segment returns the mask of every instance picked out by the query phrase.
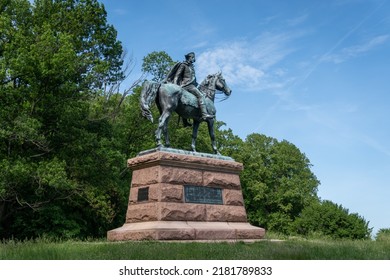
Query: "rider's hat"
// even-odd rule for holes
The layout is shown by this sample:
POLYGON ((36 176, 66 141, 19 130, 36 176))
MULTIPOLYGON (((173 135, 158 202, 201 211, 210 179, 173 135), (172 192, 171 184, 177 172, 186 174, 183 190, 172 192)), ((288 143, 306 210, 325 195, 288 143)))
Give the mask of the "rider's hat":
POLYGON ((193 52, 191 52, 185 55, 185 57, 187 60, 190 55, 195 56, 195 53, 193 52))

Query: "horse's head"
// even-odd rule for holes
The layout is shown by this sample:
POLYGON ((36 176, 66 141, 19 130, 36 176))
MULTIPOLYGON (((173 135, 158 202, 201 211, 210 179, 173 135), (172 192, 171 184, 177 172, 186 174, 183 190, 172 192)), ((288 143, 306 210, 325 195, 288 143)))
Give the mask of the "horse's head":
POLYGON ((212 100, 213 101, 214 101, 215 91, 217 90, 222 92, 226 95, 225 99, 229 97, 232 91, 231 90, 227 85, 225 80, 221 72, 217 72, 219 73, 208 75, 202 83, 201 82, 200 88, 202 92, 206 93, 206 96, 212 100))
POLYGON ((230 96, 230 95, 232 91, 228 86, 222 74, 222 72, 218 72, 217 74, 214 74, 216 78, 215 83, 215 88, 220 91, 221 91, 226 94, 224 95, 230 96))

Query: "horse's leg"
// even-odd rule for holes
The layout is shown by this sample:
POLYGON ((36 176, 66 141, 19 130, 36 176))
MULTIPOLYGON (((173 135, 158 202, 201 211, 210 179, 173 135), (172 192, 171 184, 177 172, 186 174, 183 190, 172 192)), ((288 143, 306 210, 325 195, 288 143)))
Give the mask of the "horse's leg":
POLYGON ((168 124, 171 114, 171 112, 169 112, 169 114, 166 118, 166 120, 164 126, 163 131, 165 138, 165 145, 166 147, 170 147, 170 143, 168 129, 168 124))
POLYGON ((161 133, 163 133, 165 139, 165 143, 169 148, 170 144, 168 133, 168 122, 171 115, 177 105, 177 101, 175 102, 173 97, 177 96, 178 91, 172 92, 169 87, 167 88, 164 84, 160 86, 159 91, 158 97, 156 101, 157 106, 160 112, 160 115, 158 125, 156 132, 156 138, 157 146, 159 147, 163 146, 161 139, 161 133))
POLYGON ((216 146, 214 130, 214 119, 208 119, 207 122, 210 138, 211 140, 212 148, 215 154, 220 154, 216 146))
MULTIPOLYGON (((161 141, 161 132, 163 132, 166 140, 168 137, 167 124, 170 117, 171 112, 167 110, 164 110, 159 118, 159 120, 158 127, 156 131, 156 138, 157 146, 159 147, 163 146, 162 142, 161 141)), ((169 146, 169 142, 168 140, 168 144, 169 146)))
POLYGON ((198 132, 199 124, 200 126, 200 121, 194 119, 193 124, 192 140, 192 144, 191 145, 192 151, 196 152, 196 141, 198 132))
POLYGON ((161 141, 161 136, 162 128, 160 126, 160 121, 161 117, 160 115, 159 122, 159 123, 155 133, 155 137, 157 146, 158 147, 164 146, 163 145, 161 141))

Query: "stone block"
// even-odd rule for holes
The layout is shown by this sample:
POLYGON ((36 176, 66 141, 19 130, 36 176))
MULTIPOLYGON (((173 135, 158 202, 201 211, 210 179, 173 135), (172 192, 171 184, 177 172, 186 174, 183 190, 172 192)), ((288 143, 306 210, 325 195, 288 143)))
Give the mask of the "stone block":
POLYGON ((180 184, 184 185, 185 184, 202 185, 202 171, 193 169, 183 168, 172 167, 162 166, 161 169, 161 182, 164 183, 176 184, 180 184))
POLYGON ((196 239, 199 240, 222 240, 235 239, 236 237, 236 233, 227 223, 223 222, 188 222, 188 225, 193 228, 196 229, 196 239))
POLYGON ((253 226, 248 223, 229 223, 230 226, 235 229, 237 239, 259 239, 264 237, 265 235, 265 230, 262 228, 253 226))
POLYGON ((183 201, 183 187, 182 185, 178 185, 166 184, 163 183, 158 186, 160 189, 160 197, 159 201, 164 202, 171 202, 182 203, 183 201))
POLYGON ((215 221, 224 222, 246 222, 247 220, 246 212, 244 207, 237 206, 217 205, 206 205, 206 221, 212 221, 217 222, 215 221))
POLYGON ((130 188, 129 199, 129 205, 132 204, 137 203, 138 189, 137 187, 132 187, 130 188))
POLYGON ((240 180, 238 174, 226 173, 216 172, 204 171, 203 178, 203 185, 208 186, 215 186, 225 188, 237 189, 241 189, 240 180))
POLYGON ((151 167, 147 167, 142 169, 134 170, 132 176, 132 181, 131 186, 134 187, 145 185, 154 184, 160 182, 160 167, 158 166, 153 166, 151 167))
POLYGON ((129 204, 143 203, 148 202, 158 201, 160 196, 160 192, 158 189, 158 184, 153 184, 155 185, 147 185, 143 186, 133 187, 130 189, 129 202, 129 204), (148 188, 148 200, 146 201, 138 201, 138 193, 140 189, 144 189, 142 188, 148 188))
POLYGON ((244 202, 241 190, 237 190, 225 189, 223 192, 223 197, 224 203, 225 205, 238 206, 244 206, 244 202))
POLYGON ((157 203, 139 203, 137 204, 128 205, 128 207, 126 217, 126 223, 138 222, 143 221, 154 221, 158 220, 158 216, 159 212, 158 205, 157 203))
POLYGON ((160 203, 160 220, 165 221, 202 221, 206 220, 206 209, 205 205, 201 204, 181 203, 160 203))

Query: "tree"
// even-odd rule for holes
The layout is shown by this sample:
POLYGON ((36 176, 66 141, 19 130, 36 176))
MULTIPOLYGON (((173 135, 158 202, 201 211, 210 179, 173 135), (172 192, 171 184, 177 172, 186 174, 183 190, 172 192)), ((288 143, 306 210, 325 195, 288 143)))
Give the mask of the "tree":
MULTIPOLYGON (((131 95, 127 96, 123 103, 118 115, 113 124, 115 139, 121 143, 117 145, 122 148, 121 153, 124 154, 129 158, 136 156, 141 151, 150 149, 155 147, 154 130, 155 132, 155 124, 148 121, 141 115, 139 104, 141 89, 139 85, 131 95)), ((157 109, 155 107, 155 115, 157 109)))
POLYGON ((338 239, 340 238, 355 239, 369 239, 372 230, 368 226, 369 223, 365 221, 366 220, 355 213, 349 213, 349 210, 337 204, 327 200, 319 202, 313 203, 304 209, 299 217, 295 220, 294 224, 295 232, 306 236, 318 234, 321 236, 325 236, 338 239))
POLYGON ((386 242, 390 242, 390 228, 383 228, 379 229, 379 230, 376 235, 376 241, 386 242))
POLYGON ((114 84, 124 78, 121 42, 117 41, 115 28, 107 23, 105 7, 96 0, 36 0, 33 6, 26 0, 10 0, 1 2, 0 30, 0 128, 0 238, 12 236, 19 238, 31 237, 48 233, 64 237, 101 235, 119 218, 114 209, 123 205, 123 193, 126 185, 120 177, 126 158, 113 135, 113 125, 105 118, 91 119, 92 103, 99 98, 105 85, 114 84))
POLYGON ((303 209, 314 201, 318 200, 317 193, 317 189, 319 182, 310 169, 311 165, 306 156, 300 152, 298 148, 285 140, 280 142, 273 138, 258 134, 252 134, 247 137, 240 152, 240 157, 244 165, 244 170, 241 176, 242 188, 249 221, 253 224, 264 227, 270 230, 286 233, 290 233, 291 224, 301 213, 303 209))
POLYGON ((149 74, 153 75, 152 80, 155 81, 160 82, 166 77, 168 73, 175 63, 169 55, 164 51, 154 51, 143 58, 142 71, 149 74))
POLYGON ((222 154, 229 156, 233 158, 237 161, 239 162, 243 162, 243 153, 242 153, 244 142, 241 138, 233 133, 232 129, 228 128, 229 129, 223 129, 224 126, 226 126, 226 123, 220 121, 216 121, 216 137, 217 141, 218 149, 222 154))

